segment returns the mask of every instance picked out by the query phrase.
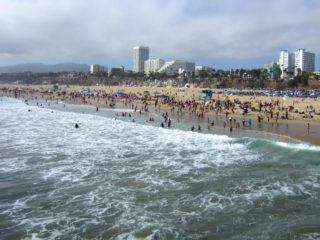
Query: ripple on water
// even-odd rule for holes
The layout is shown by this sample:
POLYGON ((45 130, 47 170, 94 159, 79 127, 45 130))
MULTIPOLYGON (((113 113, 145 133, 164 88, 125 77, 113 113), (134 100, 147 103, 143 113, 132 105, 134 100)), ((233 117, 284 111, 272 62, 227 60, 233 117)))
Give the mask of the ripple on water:
POLYGON ((18 101, 0 102, 1 122, 7 123, 0 126, 2 133, 0 137, 0 186, 2 190, 0 194, 0 224, 5 227, 6 233, 0 232, 1 238, 68 238, 75 236, 82 238, 111 238, 118 239, 129 238, 164 239, 203 238, 230 239, 234 238, 259 239, 297 239, 302 238, 311 239, 318 236, 318 222, 320 183, 320 169, 317 158, 319 152, 317 148, 308 148, 304 145, 274 142, 249 138, 235 139, 222 135, 205 134, 174 129, 165 129, 113 119, 114 111, 109 116, 107 110, 103 112, 106 116, 83 114, 70 111, 53 111, 49 109, 32 107, 32 112, 28 112, 29 107, 18 101), (74 128, 75 121, 80 125, 79 129, 74 128), (301 228, 295 230, 297 222, 301 228))

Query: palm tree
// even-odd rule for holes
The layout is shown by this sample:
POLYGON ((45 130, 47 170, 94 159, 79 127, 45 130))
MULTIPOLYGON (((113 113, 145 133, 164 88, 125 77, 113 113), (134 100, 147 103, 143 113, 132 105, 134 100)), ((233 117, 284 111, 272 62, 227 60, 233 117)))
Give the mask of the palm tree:
POLYGON ((297 75, 299 75, 300 76, 302 72, 301 68, 297 68, 297 75))
POLYGON ((285 68, 283 71, 283 72, 285 75, 288 80, 288 76, 289 72, 288 68, 285 68))

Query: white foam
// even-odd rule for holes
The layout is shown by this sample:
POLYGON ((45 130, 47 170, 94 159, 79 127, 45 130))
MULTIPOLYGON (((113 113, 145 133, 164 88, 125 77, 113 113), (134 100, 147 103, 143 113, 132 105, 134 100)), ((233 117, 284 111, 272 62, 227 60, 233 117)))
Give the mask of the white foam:
POLYGON ((282 147, 291 149, 299 151, 297 150, 303 150, 316 151, 320 151, 320 147, 319 146, 315 146, 308 144, 299 144, 291 143, 281 142, 277 141, 276 143, 275 141, 275 144, 282 147))
MULTIPOLYGON (((50 238, 58 238, 64 234, 69 234, 76 228, 75 223, 80 224, 83 233, 90 224, 103 224, 105 218, 112 218, 113 230, 125 229, 126 233, 119 231, 119 235, 112 238, 137 238, 137 229, 148 229, 150 239, 158 234, 158 229, 164 229, 175 234, 174 219, 188 225, 188 219, 206 216, 213 216, 217 213, 233 209, 243 216, 255 202, 271 205, 275 198, 297 197, 303 194, 316 199, 319 193, 318 172, 317 168, 307 176, 303 176, 299 182, 290 181, 280 176, 278 180, 268 176, 243 179, 233 178, 238 169, 265 158, 246 145, 225 135, 213 135, 175 129, 165 129, 153 126, 141 125, 94 115, 58 111, 34 107, 32 112, 26 111, 31 107, 17 102, 10 104, 0 104, 0 110, 5 113, 0 116, 1 120, 11 123, 16 123, 22 127, 15 134, 11 133, 18 130, 15 124, 0 126, 2 147, 9 148, 20 156, 6 157, 0 164, 0 170, 9 174, 23 169, 31 172, 35 182, 48 184, 48 192, 43 195, 35 196, 33 201, 48 201, 48 209, 35 207, 34 211, 39 211, 31 216, 19 215, 28 207, 28 198, 22 198, 8 205, 8 211, 20 224, 24 223, 27 230, 37 229, 41 226, 41 232, 48 231, 47 227, 55 222, 60 230, 50 230, 50 238), (222 176, 229 183, 226 190, 204 185, 213 183, 222 176), (58 224, 61 219, 67 220, 65 224, 58 224), (79 124, 79 129, 74 128, 75 123, 79 124), (205 189, 197 189, 198 185, 205 189)), ((35 238, 41 235, 31 234, 35 238)))
POLYGON ((316 146, 314 146, 307 144, 298 144, 290 143, 280 142, 276 142, 276 144, 283 147, 288 148, 299 150, 305 150, 320 151, 320 147, 316 146))

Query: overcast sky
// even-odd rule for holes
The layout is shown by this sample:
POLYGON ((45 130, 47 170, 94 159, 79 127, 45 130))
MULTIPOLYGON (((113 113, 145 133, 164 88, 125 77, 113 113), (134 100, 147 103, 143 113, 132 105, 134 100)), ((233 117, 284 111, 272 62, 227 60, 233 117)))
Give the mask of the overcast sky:
MULTIPOLYGON (((293 51, 302 48, 316 53, 319 60, 320 47, 320 0, 162 0, 0 0, 0 65, 5 65, 32 62, 55 63, 68 61, 91 64, 98 63, 110 66, 117 66, 122 64, 127 68, 132 69, 132 47, 138 45, 150 46, 150 58, 161 58, 165 60, 178 59, 196 61, 197 65, 209 65, 217 68, 262 67, 265 62, 278 60, 280 49, 286 49, 293 51)), ((320 69, 317 61, 316 70, 320 69)))

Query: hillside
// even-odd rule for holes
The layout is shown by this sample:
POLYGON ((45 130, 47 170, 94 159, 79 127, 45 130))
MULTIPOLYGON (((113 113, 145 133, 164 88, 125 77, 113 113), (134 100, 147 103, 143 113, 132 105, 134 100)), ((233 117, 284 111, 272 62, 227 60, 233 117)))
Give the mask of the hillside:
POLYGON ((53 65, 44 64, 38 63, 29 63, 27 64, 20 64, 0 67, 0 73, 19 73, 27 71, 32 71, 30 72, 34 73, 61 72, 89 72, 90 68, 90 66, 86 64, 70 63, 61 63, 53 65))

